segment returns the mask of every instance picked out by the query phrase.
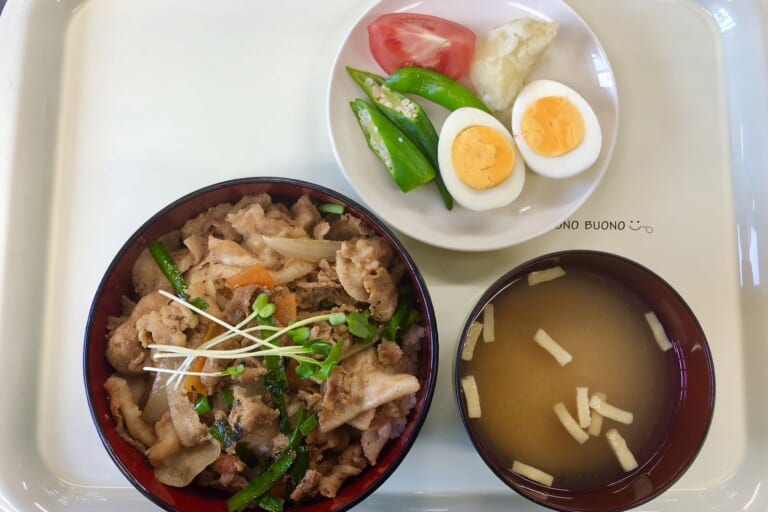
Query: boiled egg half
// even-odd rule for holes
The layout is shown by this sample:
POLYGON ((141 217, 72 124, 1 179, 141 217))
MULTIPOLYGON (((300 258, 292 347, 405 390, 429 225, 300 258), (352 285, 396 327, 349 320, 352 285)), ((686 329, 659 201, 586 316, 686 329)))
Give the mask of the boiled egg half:
POLYGON ((562 83, 551 80, 534 80, 522 88, 513 105, 511 116, 511 126, 513 135, 523 159, 530 169, 540 175, 551 178, 565 178, 573 176, 591 167, 599 157, 602 144, 601 129, 596 115, 586 100, 576 91, 562 83))
POLYGON ((508 205, 518 197, 523 187, 525 179, 525 165, 516 148, 513 137, 507 128, 493 116, 479 109, 464 107, 454 111, 448 116, 441 129, 438 145, 438 161, 442 177, 447 189, 459 204, 470 210, 487 210, 508 205))

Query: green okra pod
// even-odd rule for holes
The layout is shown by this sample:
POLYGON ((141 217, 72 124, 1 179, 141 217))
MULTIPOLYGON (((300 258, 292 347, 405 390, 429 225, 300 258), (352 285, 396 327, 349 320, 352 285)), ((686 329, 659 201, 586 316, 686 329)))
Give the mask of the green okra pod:
POLYGON ((349 103, 353 110, 363 131, 369 146, 383 164, 399 188, 404 192, 408 192, 434 179, 436 174, 435 169, 426 157, 412 141, 383 114, 375 107, 363 99, 357 99, 349 103))
POLYGON ((406 94, 413 94, 425 98, 446 108, 453 111, 463 107, 473 107, 491 113, 488 107, 470 90, 460 83, 446 76, 431 70, 415 67, 406 67, 396 71, 385 80, 384 84, 391 90, 406 94))
POLYGON ((437 154, 438 148, 438 135, 432 123, 420 104, 414 100, 387 87, 384 78, 376 74, 348 67, 347 71, 356 83, 360 86, 376 107, 380 111, 412 141, 425 155, 436 171, 435 181, 447 208, 452 209, 453 199, 445 186, 439 173, 439 167, 437 154))

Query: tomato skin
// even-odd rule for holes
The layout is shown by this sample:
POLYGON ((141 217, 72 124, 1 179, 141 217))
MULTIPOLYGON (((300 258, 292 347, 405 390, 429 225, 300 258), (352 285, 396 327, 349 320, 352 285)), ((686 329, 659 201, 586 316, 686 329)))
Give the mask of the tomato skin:
POLYGON ((430 15, 406 13, 383 14, 368 26, 369 42, 372 55, 376 61, 386 73, 390 74, 403 67, 415 66, 433 70, 457 80, 466 75, 469 71, 477 38, 471 30, 456 22, 430 15))

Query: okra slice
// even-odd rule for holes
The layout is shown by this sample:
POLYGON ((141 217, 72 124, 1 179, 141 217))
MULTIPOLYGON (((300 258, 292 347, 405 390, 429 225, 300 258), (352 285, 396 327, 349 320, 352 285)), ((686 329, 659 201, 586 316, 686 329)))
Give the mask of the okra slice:
POLYGON ((404 132, 424 153, 433 165, 437 165, 438 134, 428 117, 419 103, 391 89, 384 84, 384 78, 373 73, 347 67, 347 71, 353 79, 363 90, 373 103, 384 115, 404 132))
POLYGON ((375 107, 367 101, 358 98, 350 103, 370 148, 383 164, 399 188, 404 192, 408 192, 434 179, 436 174, 435 170, 425 156, 413 142, 383 114, 375 107))
POLYGON ((376 107, 380 111, 394 124, 408 136, 425 155, 436 171, 436 177, 435 181, 445 204, 449 211, 453 206, 453 199, 444 184, 439 172, 439 166, 437 154, 438 148, 438 135, 431 121, 421 105, 416 101, 396 91, 391 90, 385 83, 385 79, 379 75, 347 66, 348 73, 367 95, 376 107))

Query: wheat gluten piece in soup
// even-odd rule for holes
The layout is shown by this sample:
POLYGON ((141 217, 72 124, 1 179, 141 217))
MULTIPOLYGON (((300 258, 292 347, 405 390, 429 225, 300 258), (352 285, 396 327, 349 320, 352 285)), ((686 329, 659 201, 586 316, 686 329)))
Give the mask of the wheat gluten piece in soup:
POLYGON ((596 274, 585 268, 559 268, 546 279, 539 279, 540 271, 529 280, 526 275, 512 283, 493 298, 496 338, 495 343, 475 343, 470 357, 462 357, 459 368, 460 379, 472 377, 476 387, 476 397, 462 397, 465 406, 482 412, 467 421, 476 442, 510 471, 544 486, 577 491, 601 488, 619 480, 651 458, 670 425, 675 401, 673 390, 679 388, 679 365, 673 349, 657 342, 660 325, 647 321, 648 309, 633 292, 611 278, 596 274), (566 364, 558 356, 562 350, 570 356, 566 364))
POLYGON ((229 492, 228 510, 304 503, 334 498, 346 481, 375 465, 387 443, 403 433, 421 385, 416 377, 420 346, 425 334, 406 269, 389 243, 340 205, 317 205, 306 195, 289 205, 274 201, 268 194, 262 194, 215 206, 153 243, 140 255, 133 268, 134 294, 124 298, 123 316, 110 319, 106 356, 115 371, 104 384, 117 430, 124 439, 147 456, 158 480, 169 486, 201 485, 229 492))

